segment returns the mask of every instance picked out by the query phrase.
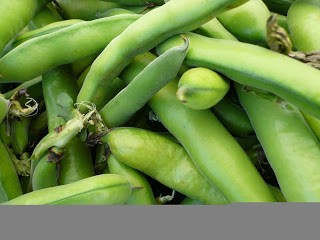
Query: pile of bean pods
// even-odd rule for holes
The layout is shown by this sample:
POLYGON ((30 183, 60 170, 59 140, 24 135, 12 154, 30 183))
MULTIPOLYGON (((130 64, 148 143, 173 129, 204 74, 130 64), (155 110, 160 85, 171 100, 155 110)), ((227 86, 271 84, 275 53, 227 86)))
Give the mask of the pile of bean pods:
POLYGON ((207 205, 230 204, 236 202, 320 202, 320 0, 109 0, 1 0, 0 51, 0 205, 45 205, 49 204, 94 205, 187 205, 200 204, 207 205))

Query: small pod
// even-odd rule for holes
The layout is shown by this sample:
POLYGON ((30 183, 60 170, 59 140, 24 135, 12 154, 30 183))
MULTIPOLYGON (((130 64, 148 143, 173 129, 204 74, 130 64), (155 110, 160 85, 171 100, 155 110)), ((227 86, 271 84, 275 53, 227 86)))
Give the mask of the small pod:
POLYGON ((123 176, 112 174, 104 174, 84 179, 76 182, 64 185, 47 188, 28 193, 9 201, 2 203, 2 205, 120 205, 125 203, 131 195, 132 188, 128 181, 123 176))
POLYGON ((108 161, 108 167, 110 171, 110 173, 114 174, 118 174, 121 175, 127 179, 130 183, 132 187, 137 188, 132 193, 126 204, 131 205, 152 205, 156 204, 152 190, 151 186, 146 177, 140 172, 124 164, 119 161, 111 154, 108 158, 107 163, 108 161))
POLYGON ((212 107, 218 103, 227 93, 230 87, 230 82, 228 79, 224 78, 215 72, 209 69, 205 68, 192 68, 184 73, 181 77, 178 84, 178 89, 176 93, 178 99, 186 106, 190 108, 199 110, 203 109, 207 109, 212 107))
POLYGON ((16 117, 11 121, 10 125, 11 129, 10 134, 12 147, 14 151, 17 155, 21 155, 26 149, 29 143, 29 128, 31 120, 31 118, 29 117, 22 117, 18 118, 16 117))

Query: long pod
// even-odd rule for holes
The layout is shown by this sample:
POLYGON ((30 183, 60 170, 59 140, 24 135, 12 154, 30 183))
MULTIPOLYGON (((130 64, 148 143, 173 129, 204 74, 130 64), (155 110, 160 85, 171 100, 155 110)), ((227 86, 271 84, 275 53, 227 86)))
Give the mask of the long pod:
POLYGON ((227 204, 228 202, 222 192, 217 188, 209 183, 201 173, 197 169, 188 155, 182 146, 159 134, 147 130, 135 128, 116 128, 101 139, 108 144, 112 153, 118 161, 142 172, 163 184, 175 190, 192 198, 198 199, 207 204, 227 204))
MULTIPOLYGON (((221 73, 238 83, 269 91, 288 101, 295 105, 300 109, 320 119, 320 96, 319 92, 320 86, 320 71, 305 64, 289 57, 255 45, 240 42, 209 38, 191 33, 186 34, 190 42, 189 50, 185 62, 192 66, 206 67, 221 73)), ((173 46, 181 44, 181 40, 178 35, 160 45, 158 49, 160 53, 173 46)))
POLYGON ((131 186, 125 178, 119 175, 111 174, 103 174, 101 175, 95 176, 72 183, 64 185, 47 188, 31 192, 6 202, 2 203, 2 205, 117 205, 124 204, 128 199, 132 190, 131 186))
POLYGON ((241 4, 248 0, 207 0, 205 1, 191 0, 186 5, 185 0, 171 0, 165 4, 147 13, 127 28, 109 44, 97 58, 94 62, 86 78, 77 98, 77 102, 88 101, 93 101, 96 90, 103 86, 107 86, 110 81, 116 78, 125 67, 136 56, 150 50, 163 41, 171 36, 193 30, 197 28, 206 22, 215 17, 222 12, 226 10, 241 4))
POLYGON ((81 22, 54 32, 37 37, 23 43, 11 51, 0 59, 0 82, 23 82, 34 78, 44 73, 57 66, 73 62, 88 56, 101 52, 110 41, 121 33, 126 28, 141 16, 136 14, 128 15, 127 14, 89 21, 81 22), (75 45, 75 38, 77 40, 75 45))
POLYGON ((320 169, 320 146, 319 142, 297 108, 271 94, 264 93, 260 94, 258 90, 252 90, 237 86, 237 91, 241 103, 247 113, 258 138, 263 148, 267 158, 276 176, 282 191, 287 201, 302 202, 316 202, 320 201, 320 177, 319 173, 320 169))

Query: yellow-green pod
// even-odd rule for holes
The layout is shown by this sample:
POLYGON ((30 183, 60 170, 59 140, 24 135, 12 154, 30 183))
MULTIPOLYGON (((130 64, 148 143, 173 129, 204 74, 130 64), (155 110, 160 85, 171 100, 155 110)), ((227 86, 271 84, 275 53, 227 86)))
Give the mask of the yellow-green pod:
POLYGON ((131 194, 132 188, 128 181, 123 176, 112 174, 103 174, 101 175, 95 176, 72 183, 43 189, 31 192, 11 200, 3 203, 3 205, 120 205, 126 202, 131 194))

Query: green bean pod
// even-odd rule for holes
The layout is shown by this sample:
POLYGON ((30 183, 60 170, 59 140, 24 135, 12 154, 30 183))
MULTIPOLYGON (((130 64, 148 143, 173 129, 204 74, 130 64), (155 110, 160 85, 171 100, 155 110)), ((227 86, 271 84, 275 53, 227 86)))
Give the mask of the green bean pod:
POLYGON ((17 36, 16 37, 12 42, 5 47, 1 54, 1 57, 5 55, 13 49, 23 43, 34 38, 45 35, 72 25, 76 23, 83 22, 83 20, 73 19, 71 20, 65 20, 57 22, 54 22, 37 29, 30 31, 24 33, 17 36))
MULTIPOLYGON (((125 88, 126 84, 124 81, 119 78, 117 78, 112 81, 111 82, 107 88, 103 88, 97 89, 97 91, 95 95, 95 99, 93 102, 98 110, 100 110, 113 98, 123 89, 125 88)), ((81 89, 84 80, 86 77, 90 69, 91 65, 90 64, 83 72, 79 77, 77 80, 77 84, 81 89)))
POLYGON ((212 107, 218 103, 227 93, 230 87, 230 82, 228 79, 224 78, 217 73, 209 69, 205 68, 192 68, 184 73, 179 80, 178 89, 176 93, 177 97, 184 105, 193 109, 197 109, 199 110, 204 109, 208 109, 212 107))
POLYGON ((217 16, 218 19, 226 29, 230 32, 238 39, 243 42, 246 42, 266 46, 266 24, 267 20, 270 16, 270 13, 267 7, 262 0, 250 0, 242 5, 236 8, 227 11, 217 16))
POLYGON ((81 141, 78 137, 74 137, 70 142, 65 148, 63 158, 59 162, 59 169, 58 184, 61 185, 71 183, 86 178, 90 177, 95 175, 94 169, 92 161, 91 153, 89 149, 86 145, 85 142, 81 141))
MULTIPOLYGON (((240 42, 209 38, 192 33, 187 33, 186 35, 190 42, 189 50, 185 62, 191 66, 206 67, 221 73, 238 83, 269 91, 290 102, 302 110, 320 119, 320 97, 319 93, 320 85, 320 71, 289 57, 255 45, 240 42)), ((181 44, 181 40, 177 35, 159 46, 158 47, 159 54, 176 45, 181 44)))
POLYGON ((58 178, 58 174, 57 167, 56 163, 52 161, 48 158, 48 154, 46 154, 39 162, 35 168, 33 173, 32 176, 32 190, 34 191, 39 190, 45 188, 53 187, 58 185, 57 178, 58 178))
POLYGON ((237 142, 223 126, 213 114, 210 110, 193 110, 182 105, 175 97, 175 93, 177 89, 177 82, 175 81, 170 83, 153 97, 148 103, 160 119, 163 125, 180 141, 201 173, 207 178, 209 182, 216 185, 224 194, 230 202, 265 202, 274 201, 274 199, 262 178, 257 171, 244 151, 237 142))
POLYGON ((122 8, 127 9, 136 13, 143 13, 145 6, 128 6, 112 2, 108 2, 99 0, 77 0, 76 2, 72 0, 57 0, 59 7, 56 8, 60 11, 62 16, 66 19, 80 19, 89 21, 103 17, 109 11, 116 8, 122 8))
POLYGON ((124 164, 119 161, 111 154, 108 158, 107 163, 108 161, 108 167, 110 171, 111 174, 117 174, 121 175, 126 178, 131 185, 133 187, 137 189, 131 194, 131 195, 126 203, 126 204, 131 205, 152 205, 156 204, 155 198, 154 198, 151 186, 150 185, 145 176, 140 172, 124 164))
POLYGON ((292 39, 295 46, 298 50, 303 51, 307 51, 320 50, 320 1, 316 0, 297 0, 293 3, 289 9, 287 19, 292 39))
POLYGON ((198 199, 205 203, 212 204, 227 204, 228 202, 219 189, 209 183, 201 173, 197 169, 182 146, 174 142, 163 136, 153 132, 142 129, 134 128, 115 128, 102 138, 109 146, 112 153, 117 160, 129 166, 146 174, 164 185, 192 198, 198 199))
POLYGON ((254 135, 254 131, 251 124, 249 119, 246 113, 241 106, 233 102, 231 98, 227 95, 219 102, 212 108, 213 111, 216 116, 228 130, 232 135, 239 137, 247 137, 251 135, 254 135))
POLYGON ((25 1, 17 0, 3 0, 0 6, 0 10, 2 14, 1 17, 2 19, 0 25, 0 53, 6 44, 21 30, 25 27, 39 9, 51 0, 23 0, 25 1))
POLYGON ((4 202, 10 200, 19 196, 22 195, 22 190, 19 181, 19 179, 14 166, 11 160, 10 156, 7 151, 1 140, 0 141, 0 202, 4 202))
POLYGON ((74 62, 85 57, 98 53, 114 38, 122 32, 127 27, 141 16, 136 15, 122 15, 90 21, 81 22, 45 35, 37 37, 23 43, 11 51, 0 59, 0 82, 21 82, 29 80, 42 74, 57 66, 74 62), (77 39, 77 44, 75 44, 74 39, 77 39))
POLYGON ((14 151, 17 155, 20 155, 25 152, 26 149, 29 143, 29 128, 31 120, 31 118, 29 117, 23 117, 19 118, 15 117, 10 123, 11 131, 10 129, 10 134, 12 147, 14 151))
POLYGON ((181 201, 180 205, 203 205, 203 203, 201 201, 187 197, 185 198, 181 201))
POLYGON ((117 205, 124 204, 130 196, 132 189, 127 180, 122 176, 111 174, 102 174, 104 175, 95 176, 72 183, 64 185, 47 188, 28 193, 9 201, 2 203, 2 205, 117 205))
POLYGON ((320 146, 319 142, 297 108, 271 94, 261 92, 260 94, 259 90, 252 91, 243 89, 241 86, 237 86, 237 92, 241 103, 247 113, 268 160, 276 176, 282 192, 288 202, 318 202, 320 199, 320 178, 319 174, 320 168, 320 146))
POLYGON ((224 39, 237 40, 235 36, 230 33, 219 21, 217 18, 214 18, 193 31, 194 32, 198 34, 213 38, 224 39))
POLYGON ((147 13, 129 26, 112 41, 108 45, 96 59, 93 63, 81 89, 77 98, 77 102, 87 101, 91 102, 94 98, 97 89, 108 86, 108 82, 116 78, 120 73, 130 62, 134 57, 153 48, 166 39, 171 36, 195 29, 224 11, 242 3, 248 0, 209 0, 205 1, 191 0, 186 5, 184 0, 171 0, 165 4, 147 13), (172 16, 178 16, 173 18, 172 16))
POLYGON ((188 40, 185 38, 184 45, 170 49, 164 53, 152 62, 138 75, 120 92, 101 109, 100 114, 107 127, 113 127, 120 126, 127 122, 133 115, 147 103, 150 98, 178 74, 179 69, 186 55, 188 48, 188 40), (162 70, 166 68, 166 72, 162 70))

